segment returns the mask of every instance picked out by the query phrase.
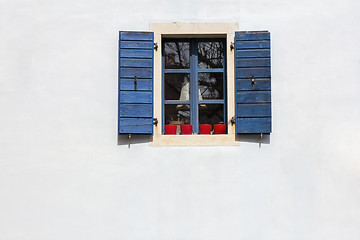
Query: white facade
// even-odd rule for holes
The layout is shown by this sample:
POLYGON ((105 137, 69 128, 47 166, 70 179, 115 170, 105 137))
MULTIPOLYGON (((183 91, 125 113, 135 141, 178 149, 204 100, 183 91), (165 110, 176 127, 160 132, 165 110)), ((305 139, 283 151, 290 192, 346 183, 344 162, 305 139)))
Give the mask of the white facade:
POLYGON ((351 240, 360 238, 360 152, 357 141, 360 130, 360 34, 358 30, 360 19, 360 2, 356 0, 330 1, 321 0, 289 1, 282 0, 166 1, 84 1, 48 1, 2 0, 0 6, 0 239, 56 239, 193 240, 207 239, 250 240, 303 240, 334 239, 351 240), (118 30, 149 30, 149 24, 155 22, 238 22, 240 30, 267 30, 271 32, 273 132, 268 145, 242 140, 240 146, 196 147, 153 147, 146 143, 118 146, 117 131, 117 98, 118 30))

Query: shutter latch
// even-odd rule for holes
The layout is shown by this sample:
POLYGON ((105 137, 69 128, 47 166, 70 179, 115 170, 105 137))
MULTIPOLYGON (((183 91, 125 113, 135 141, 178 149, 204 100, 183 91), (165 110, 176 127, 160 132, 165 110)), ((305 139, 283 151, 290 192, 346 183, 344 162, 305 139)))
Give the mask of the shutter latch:
POLYGON ((234 50, 235 46, 236 45, 232 42, 231 41, 230 48, 231 51, 234 50))
POLYGON ((158 48, 158 44, 156 43, 154 43, 154 48, 157 52, 158 48))

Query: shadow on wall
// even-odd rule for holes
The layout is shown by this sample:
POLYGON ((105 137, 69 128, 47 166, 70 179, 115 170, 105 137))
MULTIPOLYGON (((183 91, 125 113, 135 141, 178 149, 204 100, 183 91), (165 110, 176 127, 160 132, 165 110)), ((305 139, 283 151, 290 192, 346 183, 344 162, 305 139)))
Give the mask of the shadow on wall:
POLYGON ((132 135, 118 135, 118 145, 128 145, 130 148, 130 145, 135 144, 139 144, 148 143, 152 141, 152 136, 142 135, 136 135, 130 134, 132 135))
MULTIPOLYGON (((243 134, 236 136, 236 137, 235 141, 239 142, 254 143, 259 144, 259 149, 261 146, 261 144, 270 144, 271 140, 270 134, 264 134, 263 133, 262 138, 260 134, 243 134)), ((118 145, 127 145, 129 146, 133 144, 141 144, 148 143, 152 141, 152 136, 142 135, 130 135, 130 138, 129 135, 118 135, 118 145)))

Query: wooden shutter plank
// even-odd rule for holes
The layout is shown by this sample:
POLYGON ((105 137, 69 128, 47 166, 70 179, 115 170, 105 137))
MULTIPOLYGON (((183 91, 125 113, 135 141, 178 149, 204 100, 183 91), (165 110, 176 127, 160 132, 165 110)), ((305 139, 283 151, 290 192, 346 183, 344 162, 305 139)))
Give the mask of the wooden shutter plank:
POLYGON ((270 103, 271 101, 271 92, 269 91, 237 91, 236 97, 237 99, 236 103, 270 103))
POLYGON ((240 59, 236 59, 236 63, 238 67, 242 68, 251 67, 269 67, 270 65, 270 58, 238 58, 240 59))
POLYGON ((124 118, 133 117, 138 117, 151 118, 152 116, 152 105, 150 104, 123 104, 121 109, 120 110, 120 117, 124 118))
POLYGON ((153 50, 133 49, 121 49, 121 53, 120 57, 123 58, 135 58, 148 59, 152 59, 153 57, 153 50))
POLYGON ((235 35, 236 39, 239 40, 246 40, 244 41, 251 40, 270 40, 270 35, 268 31, 246 31, 244 32, 236 32, 235 35))
POLYGON ((152 68, 152 59, 137 59, 125 58, 121 58, 120 61, 120 65, 121 67, 125 67, 146 68, 152 68))
POLYGON ((136 41, 121 41, 120 44, 120 48, 125 49, 129 48, 130 49, 149 49, 151 50, 154 46, 152 41, 142 41, 144 42, 136 41))
POLYGON ((257 78, 254 82, 254 84, 252 84, 252 82, 251 78, 247 78, 249 79, 237 79, 236 82, 236 90, 271 90, 271 82, 270 78, 257 78))
MULTIPOLYGON (((139 78, 141 79, 137 79, 137 82, 136 87, 138 91, 151 91, 153 87, 153 84, 152 79, 143 79, 139 78)), ((133 90, 135 89, 134 78, 121 78, 120 81, 120 90, 133 90)))
POLYGON ((152 32, 141 32, 125 31, 121 31, 119 37, 120 35, 120 40, 125 40, 142 41, 153 41, 154 37, 152 32))
POLYGON ((237 104, 237 109, 239 118, 240 117, 270 117, 271 115, 271 105, 269 104, 237 104))
POLYGON ((236 74, 237 78, 249 78, 253 77, 258 78, 270 78, 271 74, 270 69, 270 67, 257 67, 253 68, 237 68, 236 70, 236 74))
POLYGON ((153 72, 152 68, 127 68, 123 67, 121 70, 120 75, 121 78, 134 78, 135 76, 138 78, 152 78, 153 74, 153 72))
POLYGON ((237 46, 237 49, 254 49, 252 48, 261 49, 270 49, 270 42, 268 41, 264 41, 265 40, 261 41, 238 41, 236 42, 237 46))
POLYGON ((237 132, 244 133, 270 133, 271 131, 271 117, 268 117, 264 118, 238 118, 237 121, 238 126, 237 127, 237 132))
POLYGON ((153 121, 152 118, 120 118, 120 122, 119 123, 120 129, 119 133, 122 134, 130 134, 128 133, 137 134, 151 134, 152 132, 153 121))
POLYGON ((120 91, 120 103, 152 103, 152 92, 136 91, 120 91))
POLYGON ((261 58, 259 57, 265 58, 269 58, 270 56, 270 50, 268 49, 262 49, 256 50, 258 49, 253 49, 251 50, 237 50, 235 51, 236 55, 236 58, 261 58))

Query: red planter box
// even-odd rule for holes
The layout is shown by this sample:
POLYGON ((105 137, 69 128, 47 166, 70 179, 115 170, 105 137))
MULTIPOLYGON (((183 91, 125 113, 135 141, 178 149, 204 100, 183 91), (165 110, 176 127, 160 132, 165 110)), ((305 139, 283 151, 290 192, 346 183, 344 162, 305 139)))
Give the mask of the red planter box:
POLYGON ((174 135, 176 134, 177 126, 178 125, 165 125, 165 134, 168 135, 174 135))
POLYGON ((226 130, 226 125, 224 124, 214 124, 214 134, 225 134, 226 130))
POLYGON ((185 124, 181 125, 181 134, 185 135, 189 135, 192 134, 192 125, 190 124, 185 124))
POLYGON ((210 124, 200 124, 199 127, 199 134, 210 134, 211 130, 211 128, 212 128, 210 124))

